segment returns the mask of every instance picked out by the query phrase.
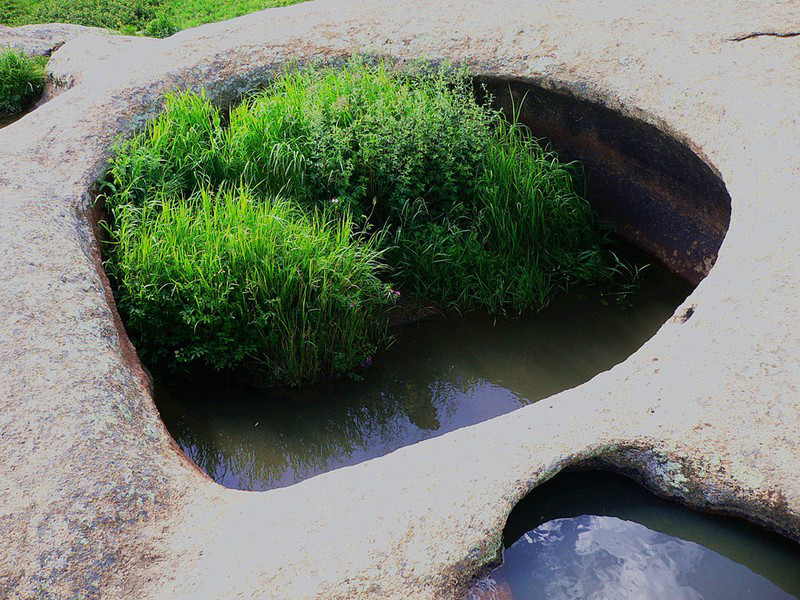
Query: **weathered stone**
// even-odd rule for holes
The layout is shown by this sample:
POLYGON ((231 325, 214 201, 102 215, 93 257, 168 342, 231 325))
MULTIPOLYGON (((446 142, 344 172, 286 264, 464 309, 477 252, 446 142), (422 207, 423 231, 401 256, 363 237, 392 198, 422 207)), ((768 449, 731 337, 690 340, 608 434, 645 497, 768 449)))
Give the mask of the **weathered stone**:
POLYGON ((55 50, 68 41, 86 33, 109 33, 103 29, 70 24, 54 23, 39 25, 27 25, 13 28, 0 24, 0 49, 9 47, 21 50, 31 55, 48 56, 55 50))
POLYGON ((157 39, 142 37, 90 33, 76 38, 70 42, 69 52, 56 52, 48 61, 48 80, 43 101, 47 101, 63 90, 80 84, 85 76, 102 70, 106 62, 117 63, 120 56, 146 57, 151 48, 160 46, 161 42, 157 39))
MULTIPOLYGON (((0 597, 268 597, 397 598, 454 597, 496 557, 505 516, 520 497, 567 465, 598 463, 628 472, 656 491, 705 509, 740 515, 800 540, 800 331, 800 238, 797 234, 800 188, 800 37, 770 35, 800 30, 800 6, 795 2, 684 0, 670 3, 622 1, 589 7, 579 0, 418 2, 363 0, 321 0, 202 27, 88 64, 78 56, 87 52, 88 39, 70 41, 54 55, 64 81, 75 86, 0 132, 0 507, 0 597), (248 493, 224 489, 205 477, 180 452, 160 422, 139 363, 115 316, 89 223, 87 191, 103 172, 114 138, 142 124, 170 89, 205 86, 212 98, 226 103, 263 82, 290 60, 341 60, 356 50, 397 58, 466 61, 477 75, 561 94, 628 118, 671 141, 662 157, 674 157, 675 142, 695 153, 724 184, 731 201, 730 226, 713 269, 667 324, 630 359, 585 384, 510 414, 273 492, 248 493)), ((708 173, 690 168, 685 180, 662 159, 646 165, 646 152, 637 152, 638 168, 676 193, 702 189, 708 173)), ((710 201, 710 232, 726 217, 717 189, 710 201)), ((677 235, 676 248, 693 240, 677 235)), ((578 139, 572 152, 585 152, 578 139)))

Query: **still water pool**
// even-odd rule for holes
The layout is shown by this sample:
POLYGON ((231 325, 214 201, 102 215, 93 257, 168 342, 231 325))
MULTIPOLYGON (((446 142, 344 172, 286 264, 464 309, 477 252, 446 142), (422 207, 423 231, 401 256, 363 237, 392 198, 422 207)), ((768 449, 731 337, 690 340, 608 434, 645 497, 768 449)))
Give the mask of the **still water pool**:
MULTIPOLYGON (((229 386, 159 387, 156 400, 167 427, 186 454, 218 483, 235 489, 262 490, 286 486, 324 472, 384 455, 398 448, 506 413, 581 383, 624 360, 653 335, 691 290, 661 269, 652 268, 628 306, 595 301, 562 302, 536 316, 493 323, 486 318, 440 319, 414 324, 399 330, 393 347, 377 355, 360 382, 342 381, 300 390, 260 390, 229 386)), ((740 521, 697 513, 653 496, 628 479, 604 473, 564 473, 537 489, 514 510, 507 525, 504 564, 472 590, 475 599, 562 599, 775 600, 800 597, 800 547, 740 521)))
POLYGON ((488 600, 657 599, 682 600, 784 600, 800 597, 800 546, 741 520, 695 512, 678 504, 656 497, 634 482, 618 475, 596 472, 561 473, 536 489, 517 506, 509 517, 504 536, 505 545, 503 565, 478 584, 470 596, 476 599, 488 600))
POLYGON ((686 296, 690 288, 660 268, 648 268, 641 289, 627 306, 595 300, 560 303, 535 316, 492 323, 489 319, 477 317, 441 319, 418 323, 399 330, 393 347, 377 355, 360 382, 344 381, 298 390, 268 391, 222 386, 157 390, 157 403, 169 431, 190 458, 215 480, 225 486, 248 490, 264 490, 289 485, 320 473, 380 456, 402 447, 498 416, 582 383, 625 359, 651 337, 686 296))

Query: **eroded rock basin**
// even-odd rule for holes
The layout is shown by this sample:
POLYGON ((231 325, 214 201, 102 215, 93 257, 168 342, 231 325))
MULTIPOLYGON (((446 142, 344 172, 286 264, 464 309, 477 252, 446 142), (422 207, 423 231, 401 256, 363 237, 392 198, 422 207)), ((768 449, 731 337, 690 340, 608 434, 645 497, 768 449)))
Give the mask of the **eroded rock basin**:
MULTIPOLYGON (((392 348, 379 354, 361 381, 342 381, 299 390, 272 391, 232 386, 160 387, 155 398, 167 427, 184 452, 214 480, 227 487, 248 490, 266 490, 290 485, 316 475, 381 456, 397 449, 499 416, 580 384, 627 358, 654 334, 691 292, 691 286, 654 263, 645 272, 639 292, 623 303, 595 299, 559 301, 539 315, 495 322, 485 317, 436 319, 402 327, 392 348)), ((724 599, 789 600, 800 596, 800 545, 744 521, 698 512, 653 495, 628 478, 606 472, 568 472, 540 486, 514 508, 505 529, 503 564, 468 592, 470 599, 609 598, 659 597, 692 600, 724 599)))
MULTIPOLYGON (((796 87, 800 38, 778 36, 797 30, 798 7, 786 2, 620 3, 589 11, 578 1, 428 4, 398 1, 389 10, 373 0, 318 0, 184 33, 148 46, 148 55, 125 50, 125 39, 78 38, 54 54, 50 67, 72 87, 20 124, 0 131, 0 261, 3 273, 0 312, 0 381, 3 388, 1 486, 0 594, 12 597, 226 597, 453 598, 473 575, 495 560, 506 515, 517 501, 560 468, 594 459, 629 471, 651 489, 704 509, 734 513, 800 540, 799 417, 798 259, 797 208, 800 143, 796 87), (216 485, 188 466, 161 425, 135 358, 115 323, 86 216, 86 192, 103 173, 116 136, 138 125, 169 90, 205 85, 214 100, 235 97, 294 60, 346 57, 356 49, 400 58, 468 61, 478 75, 527 82, 596 104, 654 128, 687 147, 724 182, 732 203, 730 227, 716 264, 676 316, 692 311, 690 320, 670 319, 649 342, 620 366, 554 398, 383 456, 266 493, 247 494, 216 485), (99 46, 108 57, 99 67, 96 62, 99 46)), ((629 207, 645 210, 681 187, 660 184, 665 162, 641 152, 642 189, 666 192, 645 200, 631 193, 629 207)), ((571 121, 587 134, 573 138, 578 143, 622 139, 582 119, 571 121)), ((618 168, 628 162, 604 150, 595 156, 618 168)), ((544 132, 559 147, 559 120, 552 119, 544 132)), ((692 249, 658 242, 664 257, 692 249)), ((688 270, 711 264, 702 251, 688 270)), ((630 238, 641 230, 631 218, 630 238)))

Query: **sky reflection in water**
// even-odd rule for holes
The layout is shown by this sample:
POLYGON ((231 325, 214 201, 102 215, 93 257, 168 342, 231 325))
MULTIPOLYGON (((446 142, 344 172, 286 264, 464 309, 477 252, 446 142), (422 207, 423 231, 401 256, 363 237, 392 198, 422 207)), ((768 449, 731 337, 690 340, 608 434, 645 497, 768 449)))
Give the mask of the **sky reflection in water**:
POLYGON ((795 598, 768 580, 753 573, 750 569, 698 544, 653 531, 640 524, 606 516, 582 515, 577 517, 552 520, 525 534, 507 550, 504 584, 516 592, 512 598, 545 598, 549 600, 596 600, 660 598, 674 600, 728 600, 749 598, 755 600, 787 600, 795 598))
POLYGON ((800 595, 800 546, 741 520, 698 512, 655 496, 631 480, 618 475, 602 472, 565 472, 536 488, 514 508, 505 527, 503 564, 475 586, 471 595, 472 600, 660 599, 673 600, 787 600, 800 595))

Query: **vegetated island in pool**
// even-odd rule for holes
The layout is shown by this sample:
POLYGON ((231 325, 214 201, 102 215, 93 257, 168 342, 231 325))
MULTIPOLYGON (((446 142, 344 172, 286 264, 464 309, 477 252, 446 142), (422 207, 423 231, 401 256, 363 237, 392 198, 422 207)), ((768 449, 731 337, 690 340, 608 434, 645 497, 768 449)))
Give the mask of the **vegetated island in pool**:
POLYGON ((160 377, 217 373, 264 386, 301 386, 359 373, 391 339, 389 325, 393 313, 427 307, 443 312, 481 311, 504 316, 541 311, 559 293, 620 295, 629 292, 638 269, 618 256, 608 227, 599 221, 583 196, 581 171, 541 146, 523 125, 491 108, 491 97, 477 100, 473 84, 466 70, 420 64, 401 72, 384 63, 356 56, 341 68, 318 66, 288 68, 267 87, 226 112, 214 107, 202 92, 168 95, 164 112, 149 123, 146 130, 117 145, 102 197, 107 214, 106 267, 125 326, 143 361, 160 377))

